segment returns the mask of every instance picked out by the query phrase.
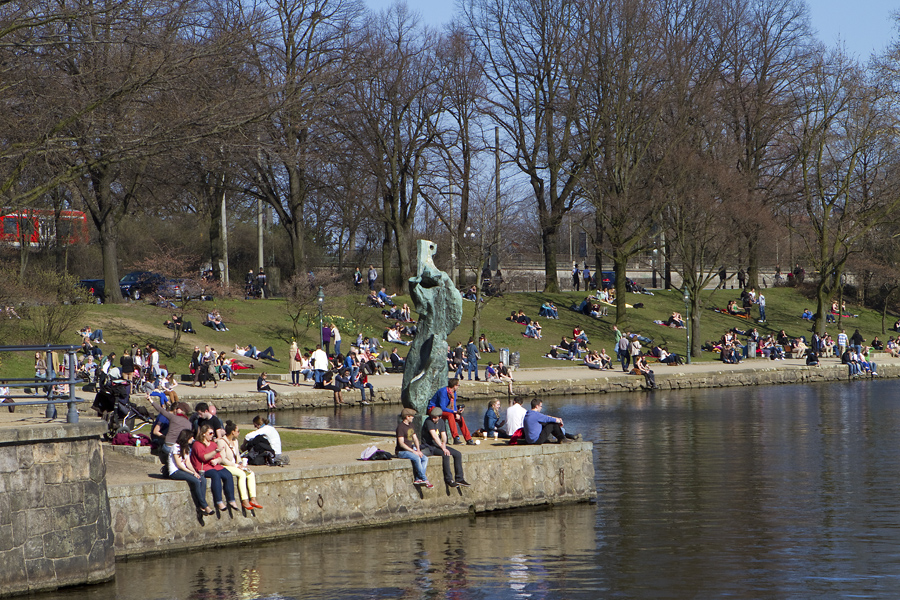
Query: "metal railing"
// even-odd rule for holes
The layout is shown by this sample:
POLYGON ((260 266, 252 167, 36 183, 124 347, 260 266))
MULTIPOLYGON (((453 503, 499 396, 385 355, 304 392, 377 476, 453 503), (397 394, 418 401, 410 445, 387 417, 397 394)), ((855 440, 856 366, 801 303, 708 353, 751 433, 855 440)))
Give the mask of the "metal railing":
POLYGON ((0 346, 0 353, 13 352, 43 353, 47 367, 46 377, 42 378, 0 378, 11 390, 22 388, 23 394, 10 393, 6 397, 12 402, 4 402, 0 406, 7 407, 38 405, 46 405, 46 417, 51 420, 57 416, 56 403, 67 403, 67 423, 78 423, 78 414, 76 404, 82 400, 75 396, 75 386, 82 381, 76 377, 78 363, 76 354, 81 348, 80 346, 66 345, 44 345, 42 346, 0 346), (58 377, 58 366, 55 362, 55 352, 65 353, 59 362, 63 367, 63 377, 58 377), (24 394, 25 387, 41 391, 37 394, 24 394), (23 398, 27 401, 18 401, 23 398))

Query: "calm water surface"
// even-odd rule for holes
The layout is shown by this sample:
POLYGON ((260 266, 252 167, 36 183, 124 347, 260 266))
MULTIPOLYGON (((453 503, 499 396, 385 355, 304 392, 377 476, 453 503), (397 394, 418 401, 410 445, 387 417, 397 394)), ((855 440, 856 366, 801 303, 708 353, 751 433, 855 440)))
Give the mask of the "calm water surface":
MULTIPOLYGON (((546 399, 543 412, 563 417, 567 426, 595 443, 598 503, 516 512, 323 535, 118 564, 115 583, 54 593, 52 598, 130 599, 427 598, 476 599, 655 598, 900 598, 900 468, 896 457, 900 443, 899 382, 882 380, 839 384, 646 393, 546 399)), ((393 430, 396 406, 278 414, 278 425, 393 430)))

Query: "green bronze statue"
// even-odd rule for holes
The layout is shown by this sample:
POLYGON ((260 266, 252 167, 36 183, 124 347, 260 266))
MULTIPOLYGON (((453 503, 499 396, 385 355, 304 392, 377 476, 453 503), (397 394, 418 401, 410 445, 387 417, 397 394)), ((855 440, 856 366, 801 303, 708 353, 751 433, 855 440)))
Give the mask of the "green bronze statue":
POLYGON ((448 373, 448 347, 447 336, 460 324, 462 317, 462 297, 449 276, 434 265, 433 256, 436 251, 436 244, 427 240, 418 240, 418 264, 417 275, 409 279, 409 288, 415 308, 418 313, 417 332, 406 359, 401 396, 403 406, 415 409, 418 413, 416 419, 417 425, 421 424, 429 400, 440 388, 447 385, 448 373))

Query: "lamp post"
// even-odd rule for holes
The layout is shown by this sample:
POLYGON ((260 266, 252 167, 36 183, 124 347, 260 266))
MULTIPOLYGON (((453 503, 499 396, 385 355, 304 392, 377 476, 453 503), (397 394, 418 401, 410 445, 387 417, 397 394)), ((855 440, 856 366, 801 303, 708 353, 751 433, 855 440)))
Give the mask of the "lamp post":
POLYGON ((686 313, 685 317, 686 335, 687 345, 686 360, 687 364, 691 364, 691 331, 690 296, 689 291, 685 285, 683 298, 684 298, 686 313))
POLYGON ((319 286, 317 297, 319 321, 320 347, 324 347, 323 330, 324 325, 323 318, 323 309, 325 297, 323 286, 319 286))

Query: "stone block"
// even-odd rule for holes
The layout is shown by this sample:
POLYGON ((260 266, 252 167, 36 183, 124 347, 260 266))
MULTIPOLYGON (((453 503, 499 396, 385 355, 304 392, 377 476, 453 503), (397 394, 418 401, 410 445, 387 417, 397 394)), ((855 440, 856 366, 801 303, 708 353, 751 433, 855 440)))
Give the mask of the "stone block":
POLYGON ((27 579, 31 587, 37 587, 39 588, 56 581, 56 575, 53 561, 45 558, 38 558, 40 559, 24 560, 24 568, 27 579))
POLYGON ((8 477, 8 485, 14 492, 10 493, 10 510, 15 512, 25 510, 34 507, 44 507, 43 498, 44 483, 42 473, 38 470, 30 470, 28 471, 19 471, 13 474, 8 477))
POLYGON ((87 554, 80 554, 71 556, 57 558, 52 561, 57 583, 62 586, 69 585, 86 581, 89 570, 87 554))
POLYGON ((45 549, 45 555, 47 558, 54 559, 74 556, 76 553, 76 549, 70 536, 68 531, 57 531, 46 532, 43 537, 43 541, 45 549))
POLYGON ((26 541, 24 548, 24 552, 26 560, 31 560, 45 557, 44 556, 43 536, 30 536, 26 541))
POLYGON ((11 593, 28 591, 28 575, 26 569, 23 548, 17 548, 8 552, 0 552, 0 579, 3 583, 3 593, 11 593))
POLYGON ((13 473, 19 469, 19 461, 17 449, 16 447, 0 446, 0 475, 7 473, 13 473))
POLYGON ((28 510, 22 511, 24 515, 29 538, 35 536, 39 537, 55 529, 59 529, 60 525, 54 513, 56 509, 46 508, 36 508, 28 510))
POLYGON ((8 524, 6 525, 0 526, 0 557, 3 553, 8 552, 17 546, 14 542, 13 524, 8 524))

